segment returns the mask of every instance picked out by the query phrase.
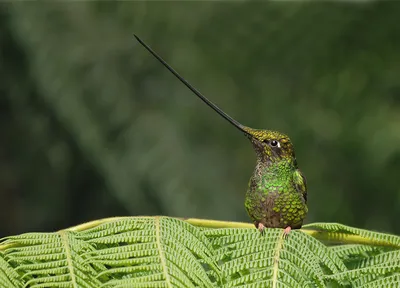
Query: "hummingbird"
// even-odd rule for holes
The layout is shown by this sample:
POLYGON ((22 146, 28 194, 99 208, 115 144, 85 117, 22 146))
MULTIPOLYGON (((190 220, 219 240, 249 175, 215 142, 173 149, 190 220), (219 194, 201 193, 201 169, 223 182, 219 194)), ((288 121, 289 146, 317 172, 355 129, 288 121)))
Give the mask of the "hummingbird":
POLYGON ((269 130, 255 129, 244 126, 224 112, 175 71, 172 67, 136 35, 134 35, 138 42, 188 88, 205 103, 239 130, 250 140, 257 158, 256 166, 248 184, 245 200, 245 207, 256 228, 263 234, 264 228, 283 228, 285 236, 289 234, 292 229, 297 229, 301 228, 303 221, 306 216, 308 211, 307 202, 307 184, 306 179, 302 172, 299 170, 293 145, 289 137, 285 134, 280 132, 269 130))

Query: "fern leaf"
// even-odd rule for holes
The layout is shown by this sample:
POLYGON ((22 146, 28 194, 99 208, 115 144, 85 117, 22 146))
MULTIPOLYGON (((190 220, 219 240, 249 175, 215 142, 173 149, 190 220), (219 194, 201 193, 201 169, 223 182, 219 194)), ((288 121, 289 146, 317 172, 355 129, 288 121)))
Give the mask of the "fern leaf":
POLYGON ((382 278, 381 278, 371 281, 370 281, 367 283, 359 286, 359 288, 366 288, 385 287, 399 287, 400 285, 400 276, 399 274, 395 274, 390 276, 382 278))
POLYGON ((80 225, 53 233, 29 233, 0 239, 0 287, 86 287, 167 287, 324 287, 400 287, 400 237, 346 226, 334 223, 318 223, 306 225, 304 229, 293 231, 285 238, 282 229, 266 229, 262 236, 251 224, 197 219, 184 220, 159 216, 157 217, 125 217, 102 219, 80 225))
POLYGON ((334 255, 330 255, 328 249, 314 239, 298 231, 293 231, 288 238, 284 238, 282 229, 268 229, 263 236, 255 229, 220 229, 204 231, 216 248, 216 256, 219 261, 223 262, 222 269, 222 277, 227 279, 226 287, 235 287, 239 285, 257 283, 268 278, 272 279, 273 286, 278 283, 292 288, 294 284, 303 286, 311 282, 317 284, 318 287, 324 287, 323 273, 321 263, 329 267, 335 272, 340 271, 346 268, 339 258, 334 255))
POLYGON ((22 283, 19 279, 19 275, 7 261, 5 261, 4 256, 1 252, 0 255, 0 287, 11 287, 9 288, 16 287, 23 287, 22 283))
POLYGON ((400 246, 400 237, 395 235, 388 234, 356 228, 336 223, 311 223, 313 224, 304 225, 303 228, 308 229, 317 229, 321 230, 328 236, 326 240, 335 241, 340 241, 347 236, 342 234, 351 234, 356 236, 360 236, 359 240, 364 239, 370 244, 375 245, 382 245, 399 248, 400 246), (326 232, 334 232, 330 234, 326 232))

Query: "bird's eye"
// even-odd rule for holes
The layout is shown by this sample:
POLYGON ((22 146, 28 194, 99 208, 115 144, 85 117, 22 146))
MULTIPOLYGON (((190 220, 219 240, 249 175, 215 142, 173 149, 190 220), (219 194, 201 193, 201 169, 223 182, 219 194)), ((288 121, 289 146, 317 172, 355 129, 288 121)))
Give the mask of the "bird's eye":
POLYGON ((272 140, 270 143, 270 144, 272 147, 276 147, 276 146, 280 147, 279 142, 276 140, 272 140))

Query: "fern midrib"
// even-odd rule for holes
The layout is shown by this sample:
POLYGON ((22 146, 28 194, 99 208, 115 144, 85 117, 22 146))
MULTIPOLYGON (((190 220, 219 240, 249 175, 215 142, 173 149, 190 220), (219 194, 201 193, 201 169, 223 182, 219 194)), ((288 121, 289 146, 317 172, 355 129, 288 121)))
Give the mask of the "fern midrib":
POLYGON ((68 270, 70 271, 71 279, 71 283, 73 286, 74 287, 78 288, 77 282, 75 277, 74 268, 72 263, 72 259, 71 254, 70 247, 68 244, 68 238, 67 231, 58 231, 60 232, 56 232, 60 235, 62 242, 62 243, 65 248, 65 252, 66 258, 68 265, 68 270))
POLYGON ((275 288, 277 287, 278 281, 278 275, 279 265, 280 253, 282 249, 284 238, 284 232, 283 232, 280 237, 280 238, 277 243, 276 248, 274 259, 273 272, 272 283, 272 287, 275 288))
POLYGON ((171 280, 169 276, 165 259, 165 254, 163 249, 162 248, 160 232, 160 217, 156 215, 155 220, 156 240, 157 245, 160 255, 160 259, 163 270, 163 272, 167 286, 172 288, 171 280))

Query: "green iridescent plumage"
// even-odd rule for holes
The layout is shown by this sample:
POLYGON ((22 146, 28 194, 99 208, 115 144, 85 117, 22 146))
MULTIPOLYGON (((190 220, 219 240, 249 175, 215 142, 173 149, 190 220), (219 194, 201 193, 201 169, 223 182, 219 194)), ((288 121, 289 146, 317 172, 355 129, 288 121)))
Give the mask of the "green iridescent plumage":
POLYGON ((244 126, 229 116, 192 86, 146 44, 135 35, 136 39, 173 74, 185 85, 203 101, 233 125, 243 132, 250 140, 257 155, 257 163, 253 174, 250 180, 248 189, 246 194, 245 207, 249 215, 257 228, 261 231, 266 227, 275 228, 284 228, 287 233, 293 228, 300 228, 308 211, 306 203, 307 199, 306 179, 298 168, 292 143, 287 135, 275 131, 254 129, 244 126))
POLYGON ((257 227, 261 230, 265 227, 296 228, 300 228, 305 217, 308 211, 306 204, 307 200, 306 179, 298 168, 293 146, 288 136, 279 132, 267 130, 257 130, 249 128, 245 128, 251 136, 250 138, 257 155, 257 164, 249 182, 249 186, 246 195, 245 206, 248 213, 257 227))

